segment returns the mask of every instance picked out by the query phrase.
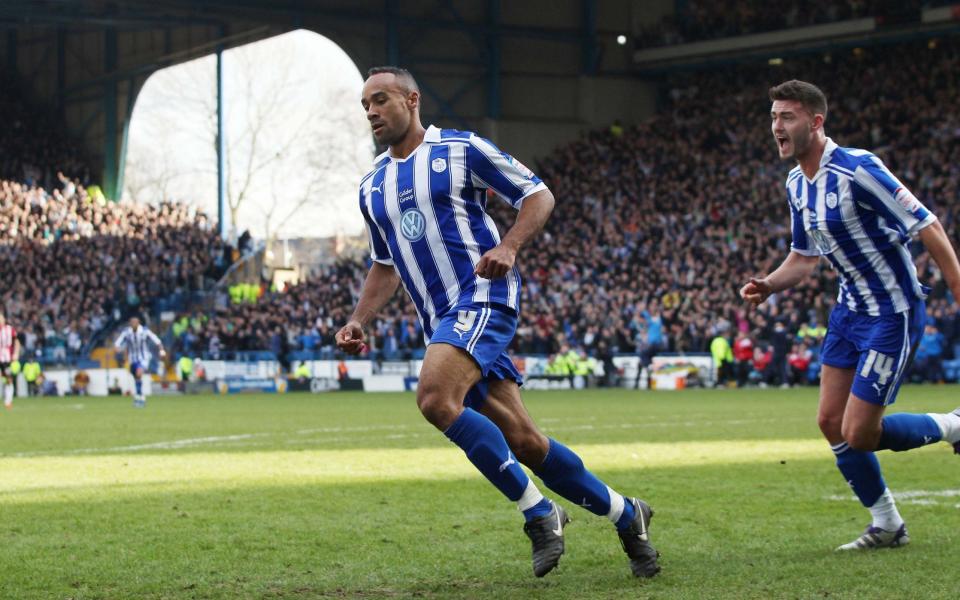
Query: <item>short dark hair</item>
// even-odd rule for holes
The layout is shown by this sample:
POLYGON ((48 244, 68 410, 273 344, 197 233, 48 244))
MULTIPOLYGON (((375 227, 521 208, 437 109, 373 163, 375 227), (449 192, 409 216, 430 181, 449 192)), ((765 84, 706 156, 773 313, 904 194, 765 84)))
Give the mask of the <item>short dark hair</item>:
POLYGON ((828 109, 826 96, 816 85, 807 82, 796 80, 790 80, 769 88, 769 97, 771 101, 782 100, 790 100, 799 101, 811 115, 822 114, 826 121, 828 109))
POLYGON ((377 66, 369 69, 367 73, 367 78, 371 77, 376 74, 387 73, 393 74, 406 87, 407 91, 415 91, 419 92, 418 84, 412 74, 405 68, 394 66, 377 66))

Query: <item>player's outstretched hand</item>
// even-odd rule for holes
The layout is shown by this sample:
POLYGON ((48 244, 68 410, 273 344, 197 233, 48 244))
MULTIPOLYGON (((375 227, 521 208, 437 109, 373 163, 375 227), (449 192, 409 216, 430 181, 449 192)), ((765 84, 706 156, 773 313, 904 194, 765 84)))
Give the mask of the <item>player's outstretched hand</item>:
POLYGON ((475 273, 483 278, 492 280, 504 277, 514 265, 516 254, 512 249, 499 245, 485 253, 480 259, 475 269, 475 273))
POLYGON ((751 278, 740 290, 741 297, 748 302, 755 305, 759 305, 769 297, 772 292, 770 284, 764 279, 751 278))
POLYGON ((335 338, 338 348, 350 355, 356 355, 361 353, 365 346, 365 337, 362 326, 356 321, 350 321, 342 328, 337 332, 335 338))

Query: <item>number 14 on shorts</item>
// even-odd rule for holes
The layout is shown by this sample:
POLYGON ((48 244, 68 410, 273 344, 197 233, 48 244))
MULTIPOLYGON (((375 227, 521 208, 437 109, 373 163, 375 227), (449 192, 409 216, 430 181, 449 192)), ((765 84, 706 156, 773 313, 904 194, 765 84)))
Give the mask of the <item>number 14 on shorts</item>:
POLYGON ((879 389, 886 385, 894 373, 895 362, 893 357, 878 352, 870 349, 860 372, 860 376, 864 378, 870 378, 872 371, 878 375, 877 383, 873 385, 879 389))

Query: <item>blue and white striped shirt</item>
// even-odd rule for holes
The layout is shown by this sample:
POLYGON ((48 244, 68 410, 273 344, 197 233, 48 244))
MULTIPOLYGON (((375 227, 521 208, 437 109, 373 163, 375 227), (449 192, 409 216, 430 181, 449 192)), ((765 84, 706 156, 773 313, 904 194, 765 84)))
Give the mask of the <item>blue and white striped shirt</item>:
POLYGON ((489 280, 476 276, 474 270, 482 255, 499 244, 500 238, 494 222, 486 211, 487 191, 491 191, 518 210, 526 197, 546 188, 545 184, 527 168, 486 140, 471 132, 443 129, 430 126, 426 131, 423 143, 406 159, 392 158, 387 151, 375 159, 375 169, 361 180, 359 201, 370 239, 371 257, 376 262, 394 267, 417 310, 428 342, 443 315, 458 306, 473 303, 494 303, 520 311, 521 280, 516 266, 504 278, 489 280))
POLYGON ((878 157, 865 150, 839 147, 828 138, 818 173, 809 181, 798 166, 789 173, 786 185, 792 213, 792 251, 808 256, 824 256, 839 273, 840 287, 838 301, 853 311, 873 316, 895 314, 909 310, 916 301, 925 298, 927 290, 918 280, 917 271, 909 250, 911 236, 937 219, 884 165, 878 157))
POLYGON ((161 340, 151 331, 142 325, 135 331, 128 325, 114 343, 116 349, 125 351, 130 361, 140 363, 145 369, 149 364, 153 355, 150 346, 151 342, 158 348, 162 347, 161 340))

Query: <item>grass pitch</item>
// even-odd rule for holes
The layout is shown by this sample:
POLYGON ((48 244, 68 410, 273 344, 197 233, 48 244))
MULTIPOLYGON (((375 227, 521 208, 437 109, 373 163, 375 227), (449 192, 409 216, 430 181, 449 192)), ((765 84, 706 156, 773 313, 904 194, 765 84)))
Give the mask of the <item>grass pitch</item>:
MULTIPOLYGON (((0 417, 0 598, 449 598, 956 598, 960 552, 960 461, 945 444, 880 458, 914 540, 907 548, 839 556, 832 548, 857 536, 869 519, 845 485, 815 424, 816 389, 654 392, 610 391, 528 393, 528 408, 547 433, 570 445, 599 476, 617 490, 646 499, 656 510, 651 536, 663 555, 661 576, 645 581, 633 579, 611 524, 561 499, 574 520, 567 530, 567 552, 557 570, 541 580, 533 577, 520 514, 474 471, 461 452, 421 419, 410 394, 356 394, 150 398, 146 410, 134 410, 127 399, 23 399, 0 417)), ((947 411, 958 406, 956 386, 904 388, 894 410, 947 411)))

